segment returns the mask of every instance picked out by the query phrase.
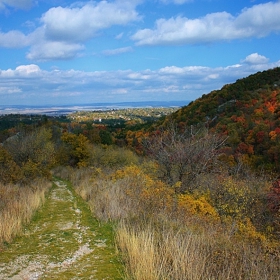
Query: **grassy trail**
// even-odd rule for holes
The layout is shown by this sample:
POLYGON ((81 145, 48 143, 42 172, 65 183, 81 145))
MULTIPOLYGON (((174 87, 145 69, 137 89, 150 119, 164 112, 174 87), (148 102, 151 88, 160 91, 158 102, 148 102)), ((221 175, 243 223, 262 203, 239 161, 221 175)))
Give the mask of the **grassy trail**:
POLYGON ((88 207, 84 201, 74 193, 71 187, 62 181, 56 180, 45 204, 36 214, 31 223, 25 230, 23 236, 16 238, 12 243, 7 245, 4 251, 0 252, 0 279, 65 279, 122 279, 121 272, 122 267, 117 256, 113 240, 113 234, 111 226, 107 224, 101 224, 93 218, 88 207))

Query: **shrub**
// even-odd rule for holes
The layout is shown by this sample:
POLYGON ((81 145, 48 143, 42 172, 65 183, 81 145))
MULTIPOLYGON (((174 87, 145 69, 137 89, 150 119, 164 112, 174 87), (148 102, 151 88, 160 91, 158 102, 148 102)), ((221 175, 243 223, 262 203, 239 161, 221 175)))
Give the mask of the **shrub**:
POLYGON ((213 206, 209 203, 205 197, 206 196, 201 196, 197 198, 190 194, 182 194, 178 196, 178 211, 184 215, 199 215, 200 217, 204 217, 209 219, 210 220, 218 220, 219 216, 217 212, 213 206))
POLYGON ((0 180, 3 184, 16 183, 21 181, 23 176, 22 171, 20 168, 15 162, 10 154, 1 146, 0 147, 0 180))

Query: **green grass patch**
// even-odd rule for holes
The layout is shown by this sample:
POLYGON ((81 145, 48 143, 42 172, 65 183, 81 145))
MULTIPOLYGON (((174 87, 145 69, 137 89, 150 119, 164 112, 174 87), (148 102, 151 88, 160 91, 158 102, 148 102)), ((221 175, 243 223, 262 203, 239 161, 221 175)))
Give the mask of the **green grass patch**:
POLYGON ((15 275, 25 277, 34 275, 38 273, 38 279, 69 279, 73 278, 82 279, 122 279, 122 273, 123 269, 114 241, 114 233, 112 224, 108 223, 101 223, 93 217, 88 206, 74 191, 70 183, 55 179, 56 184, 54 184, 48 195, 47 199, 42 208, 37 211, 33 218, 32 222, 26 227, 22 236, 17 238, 11 243, 6 248, 0 255, 0 278, 8 278, 15 275))

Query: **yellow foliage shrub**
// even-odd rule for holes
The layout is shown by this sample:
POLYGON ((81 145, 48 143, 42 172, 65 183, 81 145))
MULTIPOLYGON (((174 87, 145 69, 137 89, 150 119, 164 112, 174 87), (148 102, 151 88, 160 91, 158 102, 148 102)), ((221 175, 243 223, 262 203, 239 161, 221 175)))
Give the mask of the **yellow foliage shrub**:
POLYGON ((156 181, 150 180, 150 184, 147 184, 140 194, 140 197, 142 204, 146 205, 146 208, 157 210, 166 210, 170 211, 172 207, 173 203, 174 191, 161 181, 157 180, 156 181))
POLYGON ((263 235, 259 232, 256 229, 249 218, 246 218, 237 222, 238 233, 242 239, 246 238, 252 240, 264 242, 266 239, 264 235, 263 235))
POLYGON ((216 195, 216 206, 220 215, 224 216, 228 216, 238 218, 242 217, 247 214, 248 211, 252 202, 252 196, 250 188, 247 186, 246 182, 240 181, 236 181, 230 177, 224 179, 218 187, 218 192, 216 195))
POLYGON ((126 167, 122 169, 117 170, 112 176, 112 180, 116 181, 122 179, 126 177, 133 176, 133 177, 138 176, 141 174, 143 174, 144 175, 140 168, 134 165, 132 165, 127 167, 126 167))
POLYGON ((190 194, 180 194, 182 195, 178 195, 178 211, 186 215, 197 215, 202 217, 206 217, 214 220, 218 220, 219 216, 215 209, 207 200, 204 195, 198 198, 196 198, 190 194))
POLYGON ((88 139, 82 134, 76 135, 72 133, 71 133, 66 132, 62 134, 61 139, 63 141, 64 145, 64 151, 67 155, 68 159, 66 164, 68 164, 71 166, 76 166, 81 168, 84 167, 88 166, 89 156, 90 158, 90 153, 88 145, 88 139))
POLYGON ((126 189, 126 195, 131 199, 137 201, 141 209, 139 210, 147 211, 151 213, 158 210, 166 210, 171 208, 174 194, 174 190, 166 185, 166 184, 159 180, 155 180, 148 175, 143 172, 140 167, 133 165, 116 171, 112 176, 112 180, 116 182, 116 181, 121 180, 125 180, 124 184, 123 184, 126 189))

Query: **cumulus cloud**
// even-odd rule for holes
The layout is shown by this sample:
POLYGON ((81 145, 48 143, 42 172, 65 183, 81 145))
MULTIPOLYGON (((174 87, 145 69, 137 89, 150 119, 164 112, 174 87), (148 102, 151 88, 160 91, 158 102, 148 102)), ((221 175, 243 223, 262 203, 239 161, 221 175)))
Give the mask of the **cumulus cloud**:
POLYGON ((256 5, 250 8, 243 9, 240 14, 236 17, 226 12, 212 13, 200 18, 195 19, 191 19, 179 16, 174 18, 166 19, 160 19, 156 21, 154 29, 143 29, 136 32, 131 38, 136 41, 136 45, 167 45, 190 44, 208 43, 217 41, 238 39, 242 38, 259 37, 265 36, 272 32, 280 31, 280 2, 268 2, 268 3, 256 5))
POLYGON ((27 55, 27 58, 31 60, 39 61, 56 60, 60 60, 71 59, 79 55, 77 54, 84 49, 84 46, 80 44, 74 44, 62 42, 53 42, 43 41, 36 44, 34 44, 27 55))
POLYGON ((258 54, 258 53, 255 53, 248 55, 242 62, 250 64, 263 64, 268 63, 269 59, 264 56, 258 54))
MULTIPOLYGON (((57 7, 49 9, 40 19, 41 26, 40 26, 28 35, 15 30, 4 33, 0 32, 0 47, 11 48, 20 48, 28 46, 31 48, 27 53, 26 57, 31 60, 35 61, 58 60, 71 59, 80 55, 80 52, 85 49, 84 43, 96 36, 103 30, 111 27, 115 25, 125 25, 132 21, 138 21, 140 18, 135 8, 140 1, 138 0, 130 1, 122 0, 117 0, 113 2, 105 1, 74 2, 71 6, 65 7, 57 7)), ((15 3, 22 2, 20 5, 25 6, 33 2, 31 0, 15 1, 0 1, 0 5, 4 3, 15 6, 15 3)), ((104 51, 109 55, 130 51, 133 49, 127 48, 104 51)), ((122 38, 120 33, 118 39, 122 38)))
POLYGON ((257 72, 280 66, 280 61, 273 63, 264 63, 264 60, 253 59, 255 63, 247 63, 255 57, 263 57, 260 55, 251 54, 244 59, 242 63, 220 67, 191 66, 179 67, 174 65, 168 66, 155 70, 148 69, 140 71, 125 70, 111 71, 99 71, 89 72, 72 70, 64 71, 56 69, 51 71, 42 70, 35 64, 18 66, 16 69, 0 70, 0 80, 1 96, 6 96, 9 101, 15 104, 21 102, 26 105, 31 99, 34 102, 46 104, 49 99, 54 104, 64 104, 67 96, 67 103, 74 104, 100 102, 109 102, 139 100, 192 100, 215 89, 219 89, 224 85, 257 72))
POLYGON ((0 71, 0 87, 2 81, 8 78, 18 78, 23 80, 21 81, 25 81, 26 78, 38 77, 38 76, 42 75, 43 72, 38 65, 34 64, 29 64, 31 65, 21 65, 17 67, 13 71, 12 69, 4 70, 0 71))
POLYGON ((27 10, 27 9, 31 8, 32 4, 33 4, 33 0, 0 0, 0 9, 4 9, 6 7, 11 7, 19 9, 27 10))
POLYGON ((34 64, 29 64, 31 65, 24 65, 18 66, 15 70, 15 72, 17 72, 21 75, 25 76, 26 75, 34 74, 35 73, 39 73, 41 71, 39 66, 34 64))
POLYGON ((30 44, 30 40, 28 36, 19 31, 14 30, 6 33, 4 33, 0 32, 0 47, 11 48, 21 48, 29 45, 30 44))
POLYGON ((65 7, 67 8, 60 7, 52 8, 43 15, 41 19, 44 26, 46 37, 50 40, 77 42, 83 42, 97 35, 98 32, 103 29, 108 28, 114 25, 125 25, 131 21, 140 20, 139 16, 135 10, 135 6, 127 1, 123 1, 112 2, 103 1, 99 2, 89 2, 81 7, 65 7))
POLYGON ((131 47, 124 47, 122 48, 112 49, 108 50, 104 50, 102 53, 106 56, 111 56, 120 54, 130 52, 134 51, 133 50, 133 48, 131 47))

